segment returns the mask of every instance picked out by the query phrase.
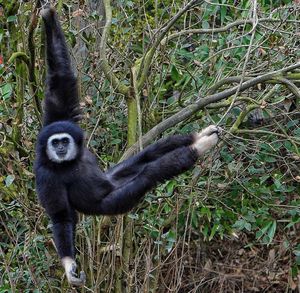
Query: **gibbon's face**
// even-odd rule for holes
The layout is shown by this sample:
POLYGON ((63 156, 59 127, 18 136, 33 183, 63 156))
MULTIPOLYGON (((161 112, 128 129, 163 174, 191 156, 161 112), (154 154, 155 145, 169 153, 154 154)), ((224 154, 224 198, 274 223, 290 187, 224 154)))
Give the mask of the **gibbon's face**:
POLYGON ((52 135, 48 138, 47 145, 46 153, 47 153, 49 159, 54 162, 59 163, 72 160, 76 158, 78 151, 76 144, 73 138, 70 134, 66 133, 58 133, 52 135))

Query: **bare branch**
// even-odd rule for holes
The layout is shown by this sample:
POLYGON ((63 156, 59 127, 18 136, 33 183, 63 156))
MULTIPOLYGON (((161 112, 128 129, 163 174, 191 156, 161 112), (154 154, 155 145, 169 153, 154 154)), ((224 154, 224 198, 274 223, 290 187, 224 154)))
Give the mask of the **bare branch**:
MULTIPOLYGON (((298 88, 291 80, 294 74, 290 74, 292 75, 285 76, 285 78, 280 77, 271 79, 266 81, 265 82, 265 83, 272 84, 278 84, 278 83, 286 85, 294 95, 298 98, 300 98, 300 92, 298 88)), ((233 76, 231 77, 225 78, 221 80, 216 83, 208 90, 208 94, 212 94, 216 92, 219 88, 226 84, 234 83, 238 83, 241 81, 242 77, 238 76, 233 76)), ((247 76, 242 79, 246 81, 251 80, 251 77, 247 76)))
POLYGON ((29 66, 29 57, 25 54, 27 53, 21 52, 14 52, 11 56, 8 61, 9 64, 14 62, 16 59, 20 59, 21 60, 28 66, 29 66))
POLYGON ((300 92, 298 87, 291 81, 285 78, 277 78, 275 79, 279 81, 279 82, 284 84, 296 97, 296 98, 300 100, 300 92))
POLYGON ((138 89, 140 90, 143 86, 148 74, 152 60, 157 48, 160 44, 162 40, 171 28, 182 15, 192 7, 196 4, 202 5, 201 4, 205 1, 197 0, 192 0, 181 9, 180 9, 174 17, 162 28, 158 30, 159 34, 156 37, 154 41, 152 46, 148 49, 142 60, 140 69, 138 73, 138 89))
POLYGON ((35 73, 35 48, 34 33, 37 26, 38 20, 38 9, 40 6, 40 1, 37 1, 35 5, 33 10, 29 27, 28 40, 29 59, 30 61, 28 67, 29 75, 29 79, 31 87, 35 105, 35 111, 38 118, 41 124, 41 118, 42 108, 41 103, 38 96, 38 90, 36 78, 35 73))
POLYGON ((105 24, 102 35, 99 49, 100 51, 100 66, 104 73, 106 77, 111 83, 114 88, 120 93, 126 96, 128 95, 129 91, 129 87, 128 87, 120 82, 113 72, 111 67, 109 66, 108 61, 106 57, 106 44, 111 25, 112 19, 112 12, 110 2, 110 0, 103 0, 105 11, 105 24))
POLYGON ((299 138, 294 136, 295 137, 288 136, 288 135, 275 132, 264 130, 257 130, 251 129, 253 130, 247 129, 239 129, 235 131, 237 132, 235 133, 240 134, 253 134, 258 135, 256 134, 265 135, 274 135, 281 138, 291 140, 293 140, 295 143, 300 145, 300 140, 299 138))
MULTIPOLYGON (((174 33, 171 34, 167 36, 161 40, 161 45, 166 45, 167 42, 174 39, 184 35, 199 34, 216 34, 229 31, 232 28, 239 26, 239 25, 252 24, 254 23, 254 19, 245 19, 241 20, 238 20, 227 25, 223 27, 218 28, 204 29, 190 29, 184 30, 174 33)), ((258 19, 258 25, 260 25, 260 23, 267 22, 283 22, 283 21, 279 19, 269 18, 260 18, 262 19, 258 19)), ((290 22, 297 22, 295 21, 291 21, 290 19, 290 22)), ((289 20, 285 20, 285 22, 287 21, 289 20)))
MULTIPOLYGON (((234 94, 235 94, 237 90, 242 91, 247 89, 257 84, 265 82, 282 74, 293 70, 300 67, 300 62, 297 63, 279 70, 267 73, 244 82, 242 84, 215 94, 210 95, 205 98, 201 98, 193 104, 191 104, 172 116, 161 122, 154 127, 143 136, 141 141, 144 147, 150 143, 154 139, 159 135, 168 129, 185 120, 193 115, 193 114, 202 109, 209 104, 214 103, 229 97, 234 94)), ((135 143, 126 151, 122 157, 122 160, 129 157, 137 151, 139 144, 135 143)))

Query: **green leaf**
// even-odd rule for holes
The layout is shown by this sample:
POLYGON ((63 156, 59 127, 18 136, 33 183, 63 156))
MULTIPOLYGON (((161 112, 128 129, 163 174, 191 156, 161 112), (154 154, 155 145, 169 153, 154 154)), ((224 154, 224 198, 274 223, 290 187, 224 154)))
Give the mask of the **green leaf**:
POLYGON ((9 16, 7 19, 7 22, 15 22, 17 20, 17 16, 15 15, 11 15, 13 16, 9 16))
POLYGON ((209 240, 213 240, 212 239, 218 230, 220 226, 217 222, 216 225, 215 223, 212 229, 208 240, 211 241, 209 240))
POLYGON ((256 238, 259 239, 266 233, 272 224, 272 221, 268 221, 260 230, 256 232, 256 238))
POLYGON ((290 223, 288 225, 287 224, 285 228, 287 229, 293 227, 294 225, 299 223, 300 221, 300 217, 297 217, 296 215, 296 217, 292 219, 290 223))
POLYGON ((245 228, 247 231, 251 231, 252 225, 250 223, 246 222, 245 223, 245 228))
POLYGON ((293 152, 293 147, 290 141, 286 141, 285 140, 284 145, 288 151, 289 150, 291 152, 293 152))
POLYGON ((171 76, 172 80, 176 81, 176 82, 180 80, 180 74, 176 67, 174 66, 172 66, 171 72, 171 76))
POLYGON ((12 95, 13 89, 11 84, 9 83, 8 83, 4 84, 4 85, 0 87, 0 93, 2 97, 3 100, 7 100, 12 95))
POLYGON ((209 22, 205 21, 202 21, 202 28, 205 29, 209 29, 210 27, 210 26, 209 22))
POLYGON ((272 242, 276 231, 277 225, 277 224, 276 220, 274 220, 268 231, 268 234, 267 234, 269 238, 269 242, 267 243, 271 243, 272 242))
POLYGON ((167 191, 169 195, 173 194, 174 188, 176 187, 177 183, 175 180, 170 180, 167 184, 166 189, 167 187, 167 191))
POLYGON ((5 185, 8 187, 12 184, 15 179, 15 176, 13 175, 8 175, 5 179, 5 185))
POLYGON ((244 226, 245 220, 244 219, 240 219, 238 220, 233 224, 233 228, 235 228, 241 230, 245 227, 244 226))
POLYGON ((287 123, 286 126, 288 129, 294 126, 300 125, 299 124, 299 119, 294 119, 296 120, 292 120, 287 123))
POLYGON ((113 139, 111 142, 112 145, 116 145, 121 143, 121 139, 115 138, 117 139, 113 139))
POLYGON ((234 223, 233 228, 235 228, 239 230, 241 230, 246 229, 247 231, 251 231, 252 226, 251 223, 247 222, 245 219, 242 219, 238 220, 234 223))
POLYGON ((251 175, 254 174, 260 174, 265 173, 265 172, 264 168, 255 168, 254 166, 250 166, 248 169, 248 170, 251 175))
POLYGON ((277 158, 270 156, 264 156, 262 159, 263 161, 269 163, 273 163, 277 161, 277 158))
POLYGON ((209 222, 211 221, 211 217, 212 215, 210 209, 206 207, 201 207, 200 213, 202 217, 206 216, 209 222))

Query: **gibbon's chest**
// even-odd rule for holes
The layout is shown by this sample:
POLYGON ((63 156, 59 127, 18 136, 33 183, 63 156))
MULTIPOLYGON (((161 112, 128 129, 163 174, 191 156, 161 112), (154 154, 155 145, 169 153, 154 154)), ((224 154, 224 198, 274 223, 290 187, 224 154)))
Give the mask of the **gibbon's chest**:
POLYGON ((85 165, 84 168, 80 168, 79 171, 76 171, 76 179, 72 180, 68 185, 67 192, 68 190, 68 196, 70 203, 77 211, 89 214, 91 211, 91 205, 97 205, 102 198, 112 191, 112 187, 110 183, 106 179, 105 174, 99 169, 94 166, 89 166, 92 168, 87 168, 88 165, 85 165))
POLYGON ((62 167, 60 171, 57 175, 68 185, 77 185, 86 181, 89 181, 89 177, 90 178, 98 177, 102 172, 99 168, 96 161, 89 156, 83 156, 83 157, 79 159, 71 164, 67 164, 63 166, 62 167))
POLYGON ((89 193, 97 192, 102 185, 104 181, 106 181, 105 175, 98 166, 95 161, 87 160, 81 160, 73 169, 69 171, 67 178, 67 184, 72 193, 80 193, 84 192, 89 191, 89 193))

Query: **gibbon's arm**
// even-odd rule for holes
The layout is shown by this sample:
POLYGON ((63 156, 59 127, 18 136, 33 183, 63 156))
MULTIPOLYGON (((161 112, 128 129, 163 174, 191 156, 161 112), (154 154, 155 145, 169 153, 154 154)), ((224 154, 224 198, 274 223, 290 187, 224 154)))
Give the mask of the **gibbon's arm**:
POLYGON ((74 257, 74 231, 77 220, 77 216, 75 210, 70 206, 66 188, 56 180, 53 176, 49 176, 49 172, 42 169, 44 168, 39 168, 37 173, 36 178, 38 197, 41 204, 45 209, 47 214, 50 218, 53 226, 52 228, 54 236, 54 240, 56 247, 58 253, 61 258, 67 256, 74 257))
POLYGON ((81 271, 79 277, 77 277, 76 270, 74 240, 75 242, 75 232, 77 220, 77 212, 70 206, 66 189, 55 181, 48 173, 40 169, 37 178, 37 186, 40 203, 45 209, 51 220, 53 236, 57 252, 60 258, 66 274, 69 283, 79 286, 85 283, 85 273, 81 271))
POLYGON ((60 26, 55 10, 51 8, 46 8, 40 12, 44 21, 46 37, 47 73, 46 86, 47 84, 44 114, 44 126, 56 121, 67 120, 75 122, 79 122, 81 112, 79 106, 79 97, 77 85, 77 80, 72 69, 69 54, 64 35, 60 26))

